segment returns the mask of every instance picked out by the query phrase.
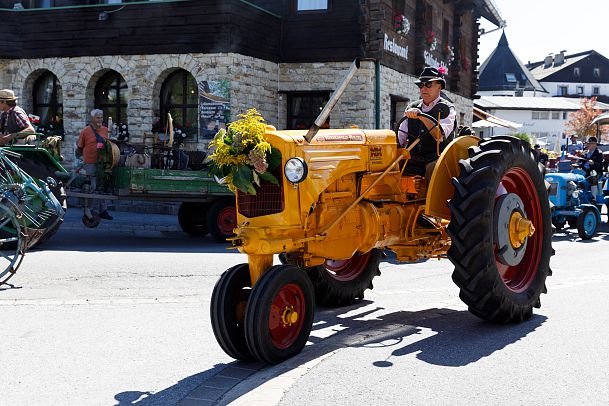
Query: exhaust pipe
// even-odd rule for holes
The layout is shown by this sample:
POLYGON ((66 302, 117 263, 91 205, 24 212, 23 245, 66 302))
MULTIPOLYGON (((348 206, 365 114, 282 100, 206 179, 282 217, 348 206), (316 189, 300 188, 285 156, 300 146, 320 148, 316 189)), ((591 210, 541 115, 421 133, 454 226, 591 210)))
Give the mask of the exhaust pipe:
POLYGON ((334 93, 325 106, 305 136, 305 140, 310 143, 326 120, 339 98, 341 97, 352 78, 360 66, 360 62, 357 57, 350 66, 349 70, 334 93))

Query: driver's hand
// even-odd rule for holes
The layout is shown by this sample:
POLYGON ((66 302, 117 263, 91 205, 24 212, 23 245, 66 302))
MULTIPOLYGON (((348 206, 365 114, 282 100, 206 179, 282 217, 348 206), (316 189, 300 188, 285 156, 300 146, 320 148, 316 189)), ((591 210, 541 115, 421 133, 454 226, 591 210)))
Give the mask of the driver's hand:
POLYGON ((418 118, 421 113, 422 113, 420 109, 416 108, 412 108, 405 110, 405 111, 404 115, 408 118, 410 119, 414 119, 418 118))

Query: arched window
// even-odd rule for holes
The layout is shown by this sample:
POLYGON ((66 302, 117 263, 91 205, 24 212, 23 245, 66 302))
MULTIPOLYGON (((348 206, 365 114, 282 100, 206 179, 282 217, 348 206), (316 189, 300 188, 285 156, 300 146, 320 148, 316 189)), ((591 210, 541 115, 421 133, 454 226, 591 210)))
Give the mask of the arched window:
POLYGON ((160 105, 161 109, 161 121, 164 128, 167 124, 167 112, 171 113, 174 125, 174 129, 180 130, 186 135, 188 139, 197 139, 198 131, 198 119, 199 115, 198 106, 198 89, 196 79, 188 72, 182 69, 171 73, 163 83, 161 89, 161 101, 160 105))
POLYGON ((112 117, 112 123, 118 125, 127 123, 127 91, 128 87, 122 76, 117 71, 110 71, 103 75, 98 81, 95 88, 95 108, 101 109, 104 113, 104 120, 108 120, 108 117, 112 117))
POLYGON ((40 120, 38 124, 38 131, 47 135, 63 135, 63 116, 62 91, 57 78, 52 72, 46 71, 34 82, 33 89, 33 114, 39 116, 40 120))

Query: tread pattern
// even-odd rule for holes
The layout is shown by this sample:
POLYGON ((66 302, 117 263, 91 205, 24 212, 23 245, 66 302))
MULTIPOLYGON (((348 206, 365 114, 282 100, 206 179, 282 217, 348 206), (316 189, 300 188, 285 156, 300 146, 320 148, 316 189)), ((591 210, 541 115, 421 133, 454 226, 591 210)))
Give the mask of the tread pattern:
POLYGON ((549 261, 553 251, 551 245, 552 230, 549 204, 545 182, 528 144, 510 136, 498 136, 488 140, 481 140, 478 146, 471 147, 468 151, 469 158, 460 161, 461 174, 452 180, 456 193, 449 202, 452 218, 447 230, 452 242, 447 255, 455 267, 452 276, 453 280, 460 289, 460 299, 468 305, 469 311, 480 318, 497 323, 520 322, 532 317, 532 306, 540 307, 540 294, 546 292, 545 280, 550 274, 549 261), (521 292, 515 292, 507 288, 498 272, 495 257, 493 239, 493 221, 495 192, 504 174, 513 166, 517 166, 525 170, 535 185, 540 201, 543 225, 540 263, 529 287, 521 292))

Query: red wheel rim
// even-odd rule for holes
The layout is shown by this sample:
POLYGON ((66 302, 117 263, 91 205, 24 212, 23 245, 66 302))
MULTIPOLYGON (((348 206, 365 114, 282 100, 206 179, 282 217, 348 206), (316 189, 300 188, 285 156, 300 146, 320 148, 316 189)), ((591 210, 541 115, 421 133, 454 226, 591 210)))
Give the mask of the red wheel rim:
POLYGON ((272 342, 275 347, 279 349, 285 349, 289 347, 298 339, 304 323, 306 310, 305 296, 300 286, 294 283, 290 283, 282 287, 272 302, 269 314, 269 330, 272 342), (288 311, 296 312, 297 316, 297 320, 293 323, 286 323, 285 317, 286 309, 292 309, 288 311))
POLYGON ((223 234, 228 235, 232 235, 237 223, 236 209, 230 206, 224 208, 218 213, 217 222, 218 228, 223 234))
POLYGON ((514 266, 509 266, 499 261, 497 254, 497 246, 494 247, 495 251, 495 260, 498 271, 506 287, 514 292, 521 292, 527 289, 534 279, 540 262, 543 234, 544 235, 541 206, 535 185, 527 172, 521 168, 512 168, 504 175, 496 192, 495 201, 500 197, 508 193, 513 193, 519 196, 524 204, 524 209, 529 220, 532 221, 535 228, 535 232, 533 236, 528 238, 525 254, 519 264, 514 266))
POLYGON ((368 264, 371 253, 371 250, 370 252, 360 255, 356 255, 349 259, 345 260, 329 260, 325 261, 324 267, 328 270, 330 275, 335 279, 341 281, 349 281, 354 279, 363 272, 368 264))

